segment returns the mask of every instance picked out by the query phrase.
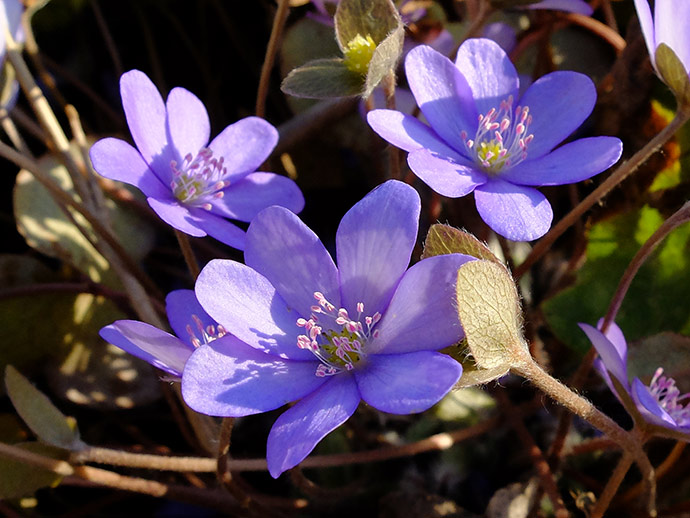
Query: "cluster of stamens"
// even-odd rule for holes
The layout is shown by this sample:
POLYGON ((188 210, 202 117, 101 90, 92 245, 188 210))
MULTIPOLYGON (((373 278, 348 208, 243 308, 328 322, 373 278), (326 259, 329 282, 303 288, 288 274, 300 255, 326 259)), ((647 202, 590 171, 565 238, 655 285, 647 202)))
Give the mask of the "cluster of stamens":
POLYGON ((212 206, 211 201, 223 197, 223 189, 230 185, 229 181, 223 180, 228 171, 224 166, 224 157, 214 158, 212 150, 203 147, 194 158, 189 152, 179 167, 176 161, 171 161, 172 179, 170 184, 175 197, 183 203, 211 210, 212 206))
POLYGON ((534 136, 528 133, 528 128, 532 120, 528 106, 518 106, 513 110, 513 97, 511 96, 506 100, 501 101, 499 109, 493 108, 483 115, 479 115, 477 132, 474 139, 470 139, 465 131, 461 131, 461 137, 469 154, 486 172, 496 173, 506 167, 513 167, 527 158, 527 149, 534 136))
POLYGON ((378 330, 372 329, 381 318, 381 314, 377 312, 370 316, 365 316, 362 324, 362 317, 365 305, 359 301, 356 306, 358 312, 356 319, 351 319, 346 308, 337 308, 329 302, 321 292, 315 292, 314 297, 318 303, 310 307, 311 315, 309 319, 297 318, 297 325, 305 329, 305 334, 298 336, 297 343, 299 348, 308 350, 314 354, 320 361, 315 374, 320 377, 333 375, 346 370, 352 370, 355 364, 361 360, 364 355, 364 347, 369 340, 378 336, 378 330))
POLYGON ((657 368, 649 386, 650 391, 660 405, 674 420, 678 426, 686 427, 690 425, 690 404, 684 404, 683 402, 690 398, 690 393, 681 394, 674 379, 669 377, 663 376, 663 368, 657 368))
POLYGON ((190 337, 192 345, 196 348, 209 343, 227 334, 227 332, 221 324, 204 326, 202 321, 196 314, 192 314, 191 317, 196 327, 196 332, 190 324, 187 323, 186 330, 190 337))

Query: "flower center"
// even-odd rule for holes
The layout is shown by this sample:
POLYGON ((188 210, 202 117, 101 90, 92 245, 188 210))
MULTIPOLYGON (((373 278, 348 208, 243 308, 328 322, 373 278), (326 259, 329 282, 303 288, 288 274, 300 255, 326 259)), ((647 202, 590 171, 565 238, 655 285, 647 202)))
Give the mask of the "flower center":
POLYGON ((210 210, 212 207, 211 200, 221 198, 225 195, 222 190, 231 183, 223 179, 228 171, 224 166, 224 157, 214 158, 212 150, 203 147, 194 158, 189 152, 179 167, 176 161, 171 161, 172 175, 171 187, 174 195, 178 200, 186 204, 210 210))
POLYGON ((298 348, 310 350, 321 362, 315 371, 316 376, 322 377, 337 374, 345 370, 350 371, 365 355, 364 350, 367 343, 370 339, 378 336, 378 331, 372 329, 381 318, 381 314, 377 312, 370 316, 366 316, 362 319, 364 305, 361 301, 356 304, 358 314, 356 319, 351 319, 346 309, 342 308, 336 309, 334 305, 329 302, 321 292, 314 292, 314 297, 319 304, 311 306, 311 315, 309 319, 297 318, 297 325, 305 329, 306 333, 298 336, 297 342, 298 348))
POLYGON ((526 132, 533 118, 529 114, 529 107, 518 106, 513 110, 513 97, 511 96, 506 100, 502 101, 498 110, 493 108, 484 115, 480 115, 477 132, 474 139, 469 139, 465 130, 460 133, 465 144, 466 150, 471 158, 483 168, 488 174, 495 174, 507 167, 513 167, 527 158, 527 148, 534 136, 526 132))
POLYGON ((218 324, 217 326, 211 325, 204 327, 203 323, 199 317, 195 314, 192 314, 191 317, 196 327, 196 331, 191 324, 187 324, 186 329, 187 333, 189 334, 192 345, 196 348, 209 343, 227 334, 227 332, 222 325, 218 324))
POLYGON ((674 379, 663 376, 663 368, 657 368, 649 386, 650 392, 657 400, 659 404, 674 420, 678 426, 690 426, 690 404, 684 404, 680 402, 690 398, 690 393, 681 395, 674 379))
POLYGON ((346 66, 350 71, 364 75, 367 74, 369 64, 376 48, 376 43, 369 34, 365 37, 358 33, 357 36, 348 43, 344 53, 344 61, 346 66))

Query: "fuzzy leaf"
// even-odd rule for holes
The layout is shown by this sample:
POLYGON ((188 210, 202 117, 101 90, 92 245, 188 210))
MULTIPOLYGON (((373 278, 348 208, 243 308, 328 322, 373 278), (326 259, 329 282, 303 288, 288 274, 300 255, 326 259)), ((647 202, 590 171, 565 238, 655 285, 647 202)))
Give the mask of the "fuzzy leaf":
POLYGON ((341 58, 335 59, 322 59, 311 61, 302 66, 292 70, 281 84, 281 90, 285 93, 296 97, 320 99, 357 96, 361 94, 364 82, 363 76, 348 69, 341 58))
POLYGON ((690 109, 690 78, 683 64, 673 50, 664 43, 660 43, 656 48, 655 55, 656 66, 662 78, 672 91, 680 103, 690 109))
POLYGON ((395 6, 391 0, 340 0, 334 18, 337 42, 344 53, 349 42, 359 35, 363 37, 371 36, 378 46, 391 33, 402 26, 402 22, 395 6))
POLYGON ((369 65, 366 77, 365 86, 362 97, 367 98, 389 72, 393 72, 401 55, 404 36, 404 29, 402 25, 399 25, 378 45, 375 50, 369 65))
POLYGON ((424 245, 423 258, 454 253, 460 253, 501 264, 500 260, 493 254, 487 246, 470 233, 444 224, 434 224, 430 228, 427 234, 424 245))
POLYGON ((83 445, 79 437, 79 433, 73 419, 67 417, 59 411, 45 395, 36 388, 21 374, 9 364, 5 370, 5 383, 8 395, 17 412, 31 430, 43 441, 48 444, 65 449, 80 449, 83 445))
MULTIPOLYGON (((44 254, 61 259, 84 273, 92 280, 114 286, 120 286, 119 280, 104 257, 97 251, 53 200, 48 191, 26 170, 21 170, 17 176, 13 196, 15 217, 19 231, 25 238, 28 245, 44 254)), ((136 261, 142 259, 151 248, 155 237, 151 226, 138 219, 130 212, 121 210, 109 199, 106 203, 114 232, 120 239, 123 246, 136 261)), ((78 199, 70 177, 65 167, 52 154, 39 159, 39 167, 63 190, 71 195, 74 199, 78 199)), ((90 231, 90 224, 77 212, 70 209, 71 216, 80 224, 90 231)), ((81 159, 75 146, 72 150, 76 158, 81 159)))
MULTIPOLYGON (((0 457, 0 499, 10 499, 31 496, 36 490, 46 487, 54 487, 60 482, 61 478, 59 474, 8 458, 0 457)), ((14 446, 34 453, 53 458, 63 460, 67 457, 64 451, 47 445, 35 442, 27 442, 13 445, 14 446)))
POLYGON ((516 347, 525 347, 520 329, 521 317, 518 295, 513 279, 503 266, 490 261, 478 260, 464 264, 458 271, 457 293, 458 311, 459 317, 464 329, 469 349, 478 366, 484 369, 501 369, 513 362, 511 351, 516 347))

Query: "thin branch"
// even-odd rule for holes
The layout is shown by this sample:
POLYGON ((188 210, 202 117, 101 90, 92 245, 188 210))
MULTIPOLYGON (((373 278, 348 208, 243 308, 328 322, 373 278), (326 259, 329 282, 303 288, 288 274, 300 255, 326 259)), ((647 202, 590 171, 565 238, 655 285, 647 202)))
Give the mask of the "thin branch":
POLYGON ((690 119, 690 110, 678 110, 673 120, 650 141, 632 157, 617 168, 606 180, 556 224, 550 231, 537 242, 525 261, 518 265, 513 274, 516 280, 518 279, 549 250, 555 241, 583 214, 602 199, 614 188, 629 176, 667 141, 690 119))
POLYGON ((609 507, 611 502, 630 467, 633 461, 632 455, 625 451, 607 483, 590 514, 588 518, 602 518, 609 507))
POLYGON ((273 67, 287 17, 289 13, 289 0, 279 0, 277 10, 274 17, 273 24, 262 68, 257 94, 255 113, 258 117, 265 117, 265 111, 271 72, 273 67))
POLYGON ((137 453, 98 447, 89 447, 72 454, 71 461, 78 464, 89 462, 112 465, 156 470, 211 473, 216 470, 216 460, 212 458, 194 457, 179 457, 137 453))
POLYGON ((193 251, 191 245, 188 235, 176 229, 175 230, 175 234, 189 271, 194 281, 199 276, 200 268, 193 251))
POLYGON ((74 471, 73 467, 68 463, 62 460, 56 459, 38 454, 10 444, 0 443, 0 456, 27 464, 64 476, 72 475, 74 471))

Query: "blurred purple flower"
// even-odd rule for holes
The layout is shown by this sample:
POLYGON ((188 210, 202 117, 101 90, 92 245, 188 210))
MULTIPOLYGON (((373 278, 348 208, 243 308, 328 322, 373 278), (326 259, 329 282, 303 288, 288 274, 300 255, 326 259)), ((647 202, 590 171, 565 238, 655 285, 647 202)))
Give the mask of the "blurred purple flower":
POLYGON ((527 9, 540 9, 559 10, 588 16, 592 14, 593 10, 589 4, 583 0, 541 0, 541 1, 523 6, 520 8, 527 9))
POLYGON ((667 45, 681 61, 686 71, 690 73, 690 33, 684 24, 690 17, 690 3, 686 0, 657 0, 654 4, 654 15, 653 17, 648 0, 635 0, 635 5, 641 27, 653 66, 658 73, 655 56, 657 47, 662 43, 667 45))
MULTIPOLYGON (((4 35, 5 31, 9 31, 15 41, 20 43, 25 41, 25 34, 21 22, 21 17, 24 10, 23 3, 19 0, 3 0, 0 4, 0 26, 3 36, 0 40, 0 65, 4 61, 6 49, 6 43, 4 35)), ((4 108, 11 109, 16 102, 19 86, 18 81, 12 79, 12 81, 4 108)))
POLYGON ((605 334, 588 324, 580 323, 580 327, 586 334, 600 356, 595 362, 595 367, 603 378, 613 393, 623 400, 612 381, 611 376, 615 378, 631 398, 640 414, 647 422, 665 427, 683 433, 690 433, 690 405, 688 401, 690 394, 681 394, 674 379, 663 375, 663 368, 659 367, 652 378, 650 383, 647 387, 639 378, 635 377, 631 384, 628 379, 627 364, 627 343, 621 330, 615 323, 611 323, 605 334))
POLYGON ((429 126, 411 116, 392 110, 374 110, 368 114, 368 122, 377 133, 390 143, 409 152, 408 163, 413 172, 439 194, 454 198, 474 192, 477 209, 483 220, 497 233, 511 240, 526 241, 540 237, 549 229, 553 216, 549 201, 533 187, 573 183, 592 177, 615 163, 622 153, 622 142, 614 137, 583 138, 553 149, 568 136, 590 115, 596 100, 596 90, 590 78, 577 72, 562 71, 551 73, 537 80, 519 97, 519 79, 515 68, 499 45, 489 39, 469 39, 460 47, 455 64, 446 57, 426 46, 417 47, 410 52, 405 63, 408 83, 429 126))
POLYGON ((170 325, 177 336, 174 336, 147 323, 129 320, 120 320, 101 329, 99 333, 102 338, 112 344, 170 374, 177 379, 181 378, 185 363, 195 349, 203 344, 208 343, 225 335, 225 330, 207 314, 199 304, 193 290, 175 290, 166 296, 166 310, 170 325))
POLYGON ((91 148, 90 155, 95 170, 104 177, 134 185, 144 193, 150 206, 169 225, 189 235, 200 237, 208 234, 222 242, 238 249, 244 249, 245 232, 225 218, 248 222, 266 206, 280 205, 296 212, 303 210, 304 199, 297 185, 290 179, 273 173, 255 172, 271 153, 278 139, 278 133, 272 125, 258 117, 248 117, 229 126, 209 144, 210 126, 207 110, 195 95, 183 88, 173 88, 165 103, 155 86, 144 73, 133 69, 121 77, 120 88, 125 115, 137 149, 120 139, 106 138, 99 141, 91 148))
POLYGON ((416 191, 402 182, 388 181, 370 193, 344 216, 336 233, 337 267, 319 238, 292 213, 280 207, 270 207, 255 217, 247 233, 246 265, 228 260, 211 260, 196 281, 196 295, 207 312, 235 337, 214 341, 197 349, 187 363, 182 382, 182 394, 189 407, 207 415, 239 417, 269 411, 299 400, 278 418, 268 436, 267 457, 269 471, 274 478, 301 462, 322 438, 350 418, 361 400, 382 411, 397 414, 422 412, 440 400, 459 379, 463 368, 451 358, 436 351, 457 342, 464 336, 453 304, 458 267, 473 258, 459 254, 430 257, 407 269, 417 235, 420 200, 416 191))

